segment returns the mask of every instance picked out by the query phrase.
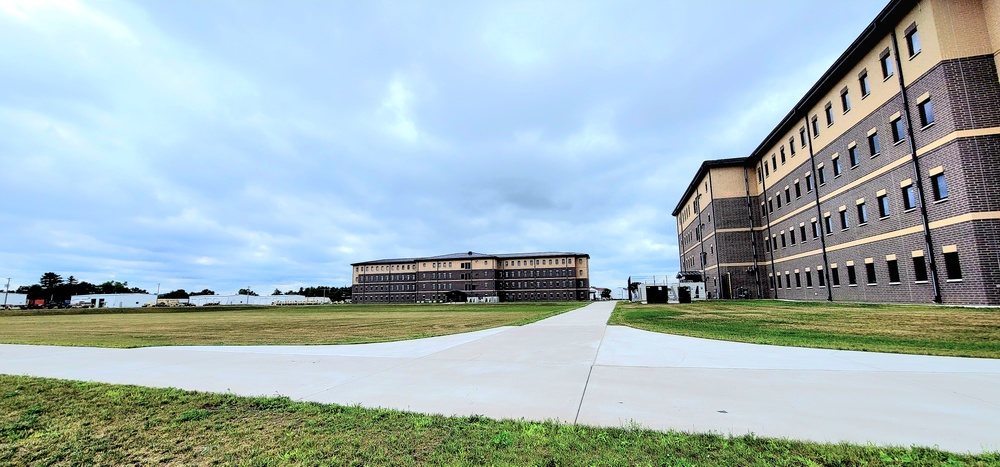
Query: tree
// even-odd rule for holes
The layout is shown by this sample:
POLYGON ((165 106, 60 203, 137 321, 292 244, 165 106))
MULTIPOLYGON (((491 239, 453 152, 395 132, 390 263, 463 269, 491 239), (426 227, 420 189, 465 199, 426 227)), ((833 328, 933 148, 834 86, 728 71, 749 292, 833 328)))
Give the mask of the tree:
POLYGON ((272 294, 273 295, 282 295, 282 292, 278 289, 276 288, 272 294))
POLYGON ((206 288, 199 292, 194 292, 190 293, 190 296, 209 295, 216 295, 216 292, 206 288))
POLYGON ((605 300, 609 300, 612 298, 612 294, 610 289, 603 289, 601 292, 601 298, 605 300))
POLYGON ((59 285, 63 284, 63 280, 61 276, 53 272, 47 272, 42 275, 38 283, 45 289, 50 290, 54 288, 59 285))
POLYGON ((258 294, 253 291, 249 289, 239 289, 238 294, 239 295, 243 295, 258 296, 258 294))
POLYGON ((180 289, 169 292, 160 295, 159 298, 170 299, 184 299, 189 298, 190 295, 183 289, 180 289))

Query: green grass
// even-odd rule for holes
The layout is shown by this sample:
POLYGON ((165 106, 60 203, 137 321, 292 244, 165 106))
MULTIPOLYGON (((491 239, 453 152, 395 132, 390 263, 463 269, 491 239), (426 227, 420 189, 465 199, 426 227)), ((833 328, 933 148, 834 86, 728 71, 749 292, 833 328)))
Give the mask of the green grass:
POLYGON ((549 422, 499 421, 478 416, 446 417, 389 410, 294 402, 286 398, 251 398, 183 391, 0 375, 0 465, 132 465, 136 464, 317 465, 661 465, 675 466, 760 465, 1000 465, 1000 454, 962 455, 924 448, 905 448, 813 443, 755 437, 649 431, 636 427, 602 429, 549 422))
POLYGON ((933 355, 1000 358, 1000 308, 966 308, 918 305, 861 304, 756 300, 752 301, 716 301, 687 304, 647 305, 619 302, 609 323, 664 333, 731 341, 790 346, 933 355))
POLYGON ((130 348, 152 346, 191 345, 260 345, 343 344, 411 339, 467 332, 497 327, 522 325, 581 307, 587 303, 568 303, 464 304, 415 305, 346 305, 287 307, 143 308, 125 309, 13 311, 0 312, 0 343, 130 348))

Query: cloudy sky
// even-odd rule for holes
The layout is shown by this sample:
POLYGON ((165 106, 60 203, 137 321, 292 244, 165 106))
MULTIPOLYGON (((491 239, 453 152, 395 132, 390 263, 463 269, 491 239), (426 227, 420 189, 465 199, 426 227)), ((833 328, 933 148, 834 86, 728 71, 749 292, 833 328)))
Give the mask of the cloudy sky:
POLYGON ((794 2, 680 1, 360 1, 166 0, 148 1, 0 0, 0 182, 2 186, 0 277, 11 277, 11 287, 33 284, 47 270, 93 282, 117 280, 154 291, 209 288, 227 294, 247 285, 260 292, 304 286, 350 284, 350 262, 460 252, 578 251, 590 254, 593 285, 623 287, 626 277, 674 274, 679 268, 673 208, 702 160, 746 156, 885 5, 883 1, 794 2))

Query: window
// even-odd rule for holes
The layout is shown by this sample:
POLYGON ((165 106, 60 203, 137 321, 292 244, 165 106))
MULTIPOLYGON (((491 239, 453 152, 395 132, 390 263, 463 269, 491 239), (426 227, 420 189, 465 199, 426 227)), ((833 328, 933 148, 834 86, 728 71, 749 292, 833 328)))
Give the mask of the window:
POLYGON ((848 153, 850 161, 851 167, 857 167, 859 164, 859 157, 857 151, 857 146, 850 146, 848 149, 848 153))
POLYGON ((890 208, 886 193, 877 197, 879 213, 880 218, 887 218, 890 214, 890 208))
POLYGON ((887 266, 889 277, 889 284, 896 284, 900 283, 900 279, 898 263, 896 259, 887 259, 887 266))
POLYGON ((790 190, 787 186, 784 190, 786 204, 789 203, 790 203, 791 199, 790 190))
POLYGON ((812 220, 811 223, 812 231, 812 235, 814 239, 818 238, 819 236, 819 228, 818 223, 816 220, 812 220))
POLYGON ((943 172, 931 176, 931 182, 934 200, 937 201, 943 200, 948 198, 948 190, 946 181, 943 172))
POLYGON ((834 121, 833 118, 832 103, 828 102, 825 106, 824 110, 825 112, 826 122, 828 127, 832 125, 834 121))
POLYGON ((825 226, 826 234, 832 234, 833 232, 831 216, 827 213, 824 217, 824 222, 825 226))
POLYGON ((880 58, 880 62, 883 79, 886 80, 893 75, 892 56, 887 48, 882 54, 880 58))
POLYGON ((944 256, 947 280, 961 280, 963 276, 960 265, 957 249, 954 245, 944 247, 944 256))
POLYGON ((876 273, 875 266, 873 262, 866 261, 865 267, 866 271, 867 285, 876 285, 877 283, 876 273))
POLYGON ((781 146, 779 150, 781 164, 782 163, 783 165, 786 161, 785 150, 784 146, 781 146))
POLYGON ((902 193, 904 206, 904 210, 908 210, 913 209, 917 206, 916 201, 916 195, 914 187, 912 185, 908 185, 902 188, 902 193))
POLYGON ((912 258, 913 262, 914 270, 914 278, 915 282, 919 283, 928 281, 928 273, 926 264, 925 259, 922 253, 918 255, 916 255, 912 258))
POLYGON ((839 212, 839 217, 842 230, 846 230, 849 229, 849 222, 847 212, 846 210, 842 210, 840 211, 839 212))
POLYGON ((811 271, 807 270, 805 273, 806 283, 806 287, 811 288, 813 285, 812 280, 812 276, 811 271))
POLYGON ((930 99, 928 99, 918 104, 918 109, 920 121, 922 127, 926 127, 935 122, 932 103, 930 99))
POLYGON ((767 202, 768 203, 768 207, 769 213, 773 213, 774 208, 773 201, 770 197, 767 202))
POLYGON ((811 174, 806 174, 805 178, 806 186, 806 190, 807 192, 811 192, 813 190, 811 174))
POLYGON ((859 75, 859 82, 862 95, 862 98, 867 97, 871 92, 867 71, 862 71, 859 75))
POLYGON ((840 176, 842 172, 842 170, 841 165, 839 161, 839 157, 836 157, 832 159, 833 171, 835 177, 840 176))
POLYGON ((801 189, 799 181, 795 181, 794 184, 795 194, 796 198, 802 197, 801 196, 801 189))
POLYGON ((870 151, 870 156, 874 157, 880 154, 880 147, 879 138, 877 132, 873 132, 868 136, 868 140, 870 151))
POLYGON ((766 203, 762 202, 761 205, 761 216, 762 218, 766 217, 767 213, 766 203))
POLYGON ((772 250, 776 250, 778 248, 777 245, 777 237, 776 235, 772 235, 772 240, 771 238, 772 246, 772 250))
POLYGON ((817 116, 813 116, 811 122, 813 137, 818 137, 819 135, 818 117, 817 116))
POLYGON ((831 276, 831 280, 832 286, 836 287, 840 287, 840 281, 839 270, 836 264, 832 265, 830 270, 831 276))
POLYGON ((894 143, 898 143, 904 140, 905 136, 902 119, 898 118, 891 122, 893 141, 894 143))
POLYGON ((847 267, 848 281, 849 285, 857 285, 857 281, 855 268, 853 264, 849 264, 847 267))
POLYGON ((806 233, 806 229, 804 224, 801 224, 799 228, 801 241, 805 242, 807 237, 806 233))
POLYGON ((780 272, 777 276, 777 287, 778 289, 782 288, 782 282, 781 275, 780 272))
POLYGON ((790 151, 792 158, 796 153, 796 152, 794 144, 794 137, 793 137, 789 139, 788 143, 790 151))
POLYGON ((825 276, 822 270, 817 270, 817 275, 818 285, 821 287, 825 287, 825 276))
POLYGON ((826 183, 825 167, 818 167, 817 172, 818 184, 822 185, 826 183))
POLYGON ((801 147, 805 148, 807 143, 806 140, 806 131, 804 127, 800 127, 799 134, 800 139, 801 147))
POLYGON ((840 93, 842 108, 843 113, 850 111, 851 107, 848 88, 845 87, 840 93))
POLYGON ((757 169, 758 179, 761 183, 763 180, 763 172, 761 168, 759 166, 757 169))
POLYGON ((794 246, 796 243, 796 238, 794 229, 790 229, 789 231, 790 239, 790 244, 794 246))
POLYGON ((801 274, 800 272, 796 272, 794 273, 795 277, 795 287, 797 288, 801 288, 801 274))
POLYGON ((776 172, 777 168, 777 163, 775 155, 772 154, 771 163, 772 161, 772 167, 776 172))
POLYGON ((785 233, 783 230, 781 233, 780 231, 781 246, 782 248, 786 248, 786 238, 785 233))
POLYGON ((866 202, 862 202, 857 205, 857 210, 859 225, 868 223, 868 218, 866 206, 866 202))
POLYGON ((911 58, 918 54, 921 50, 919 38, 915 24, 912 24, 906 31, 905 35, 905 39, 910 58, 911 58))
POLYGON ((782 206, 782 200, 780 192, 778 193, 776 193, 777 207, 779 210, 782 206))
POLYGON ((785 274, 785 280, 787 290, 792 288, 790 273, 786 271, 785 274))
POLYGON ((764 170, 765 176, 769 176, 769 170, 770 172, 769 165, 765 162, 763 166, 764 170))

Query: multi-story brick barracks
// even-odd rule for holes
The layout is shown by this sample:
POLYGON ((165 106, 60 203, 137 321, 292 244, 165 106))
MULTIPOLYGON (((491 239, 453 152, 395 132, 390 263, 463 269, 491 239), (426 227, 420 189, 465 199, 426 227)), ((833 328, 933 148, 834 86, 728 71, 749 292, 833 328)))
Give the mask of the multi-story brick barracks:
POLYGON ((1000 305, 1000 0, 924 0, 891 2, 748 157, 704 162, 673 212, 677 222, 682 270, 702 271, 713 297, 743 296, 791 299, 1000 305))
POLYGON ((387 259, 353 263, 352 299, 354 303, 459 302, 471 301, 576 301, 589 299, 589 254, 562 252, 504 254, 487 254, 468 252, 421 258, 387 259))

